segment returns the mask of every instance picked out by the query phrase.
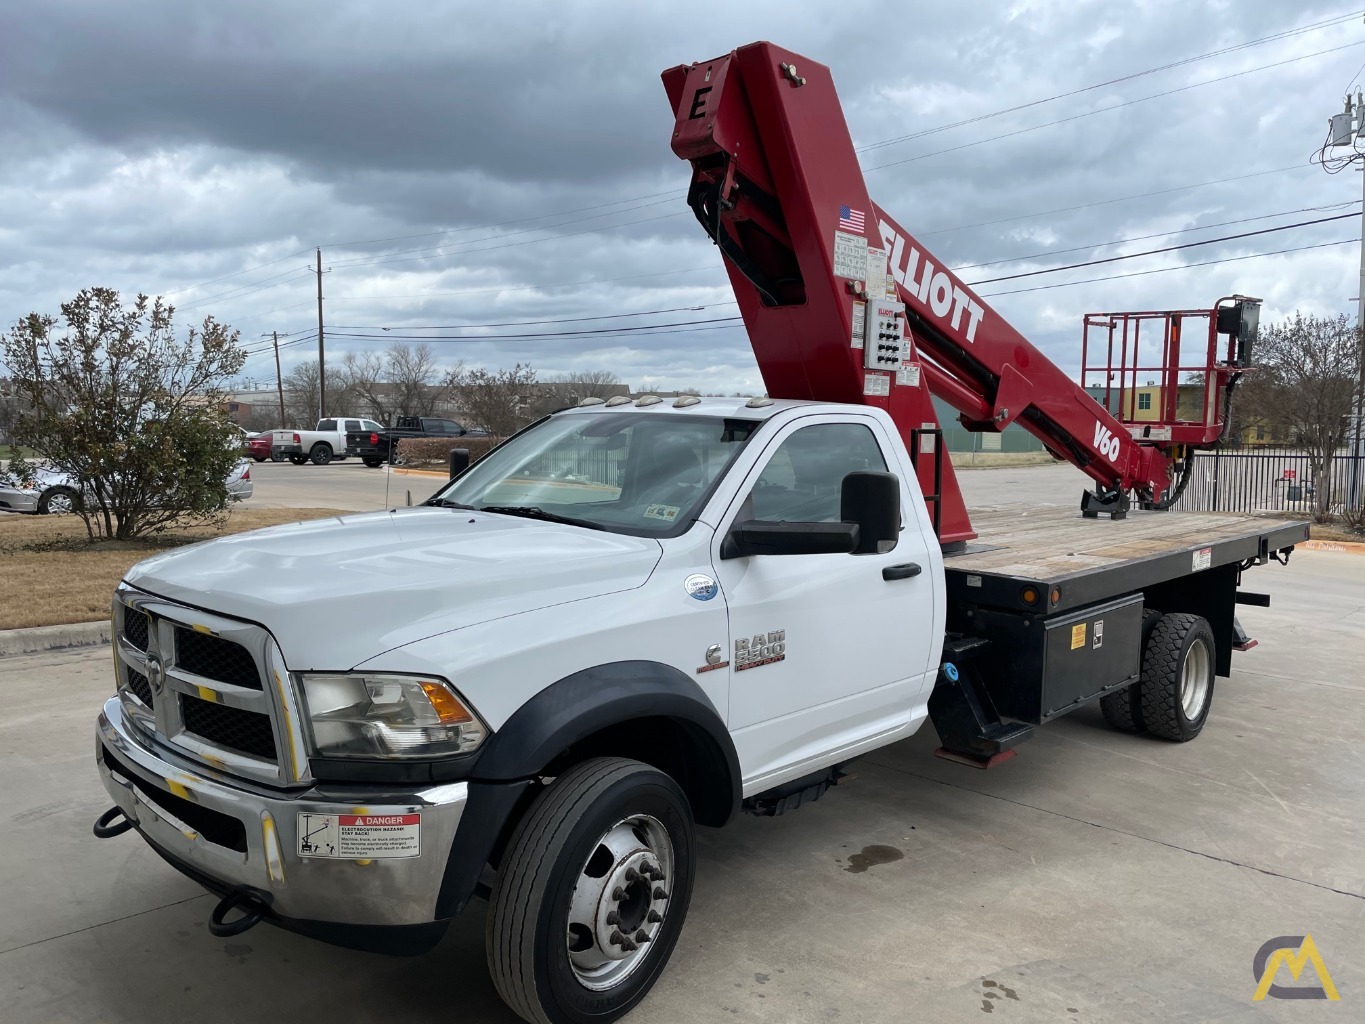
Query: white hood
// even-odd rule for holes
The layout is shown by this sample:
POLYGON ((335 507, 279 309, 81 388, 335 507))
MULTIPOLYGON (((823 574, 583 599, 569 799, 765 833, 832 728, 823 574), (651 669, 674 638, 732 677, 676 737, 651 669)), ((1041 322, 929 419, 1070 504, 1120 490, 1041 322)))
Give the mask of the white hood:
POLYGON ((160 554, 133 567, 125 578, 132 586, 174 601, 261 624, 273 632, 291 670, 346 670, 398 646, 484 621, 643 586, 662 554, 658 541, 572 526, 448 508, 418 507, 303 522, 234 535, 160 554))

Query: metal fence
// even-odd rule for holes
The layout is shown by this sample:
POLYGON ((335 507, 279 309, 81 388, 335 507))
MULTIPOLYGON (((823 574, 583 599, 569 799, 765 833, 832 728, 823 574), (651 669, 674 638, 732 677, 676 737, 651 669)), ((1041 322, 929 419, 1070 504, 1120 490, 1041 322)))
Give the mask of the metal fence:
POLYGON ((1175 508, 1188 511, 1221 511, 1251 513, 1288 512, 1310 514, 1320 506, 1324 496, 1328 510, 1359 509, 1362 503, 1362 491, 1365 487, 1365 458, 1344 450, 1335 456, 1324 484, 1325 496, 1317 493, 1312 464, 1308 455, 1300 450, 1265 449, 1254 451, 1229 452, 1221 450, 1196 453, 1191 479, 1175 508))

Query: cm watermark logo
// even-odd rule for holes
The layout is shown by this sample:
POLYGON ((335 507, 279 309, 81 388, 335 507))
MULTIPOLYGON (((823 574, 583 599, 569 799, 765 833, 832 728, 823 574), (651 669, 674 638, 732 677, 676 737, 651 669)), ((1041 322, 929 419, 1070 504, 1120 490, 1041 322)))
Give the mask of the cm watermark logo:
POLYGON ((1337 1001, 1339 996, 1328 971, 1310 935, 1274 937, 1260 946, 1253 959, 1253 974, 1258 983, 1252 1000, 1261 1002, 1268 996, 1279 999, 1323 999, 1337 1001), (1283 986, 1273 983, 1281 966, 1287 966, 1292 980, 1296 982, 1310 963, 1317 976, 1318 984, 1283 986))

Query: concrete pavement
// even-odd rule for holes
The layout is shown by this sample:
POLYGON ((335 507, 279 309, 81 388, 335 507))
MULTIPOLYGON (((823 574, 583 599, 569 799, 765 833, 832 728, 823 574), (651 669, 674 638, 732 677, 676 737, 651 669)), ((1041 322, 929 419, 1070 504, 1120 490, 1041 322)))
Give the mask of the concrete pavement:
MULTIPOLYGON (((1013 761, 984 773, 935 760, 933 729, 858 762, 853 779, 813 806, 777 819, 743 818, 722 831, 701 830, 699 875, 691 915, 672 963, 651 996, 627 1019, 633 1022, 792 1021, 1235 1022, 1365 1019, 1365 679, 1365 582, 1358 556, 1309 552, 1250 574, 1274 606, 1243 609, 1243 621, 1262 646, 1238 657, 1232 680, 1219 680, 1211 721, 1198 741, 1177 745, 1110 732, 1092 707, 1041 729, 1013 761), (1253 1001, 1252 955, 1272 936, 1312 934, 1340 994, 1341 1002, 1253 1001)), ((483 906, 476 903, 428 956, 404 961, 338 950, 265 927, 222 942, 204 928, 213 900, 160 861, 135 835, 95 841, 89 825, 107 804, 92 759, 92 719, 111 687, 107 650, 0 658, 0 753, 8 785, 0 852, 7 874, 0 916, 0 1019, 9 1024, 103 1021, 141 1024, 325 1019, 331 1024, 377 1021, 512 1021, 488 981, 482 950, 483 906)))

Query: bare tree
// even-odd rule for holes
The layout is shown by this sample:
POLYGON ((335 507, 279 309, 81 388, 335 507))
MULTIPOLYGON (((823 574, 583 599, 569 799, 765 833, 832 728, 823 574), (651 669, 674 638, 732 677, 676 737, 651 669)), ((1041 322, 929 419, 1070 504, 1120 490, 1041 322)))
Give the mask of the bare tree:
POLYGON ((495 436, 505 437, 534 418, 537 393, 537 379, 533 368, 518 363, 514 368, 494 371, 477 368, 470 370, 461 368, 448 374, 445 382, 470 425, 477 426, 495 436))
POLYGON ((605 399, 628 392, 618 375, 609 370, 598 369, 559 374, 543 379, 539 385, 540 399, 537 405, 537 410, 545 413, 577 404, 588 397, 605 399))
MULTIPOLYGON (((213 520, 227 507, 226 478, 241 453, 221 409, 227 384, 246 359, 236 332, 208 317, 182 339, 175 335, 172 307, 141 294, 127 307, 114 289, 86 289, 61 307, 61 317, 36 313, 23 317, 0 342, 0 355, 12 370, 10 388, 28 408, 19 413, 13 436, 71 479, 70 497, 92 540, 103 537, 125 540, 157 532, 177 522, 213 520)), ((21 457, 10 462, 10 474, 23 479, 32 473, 21 457)))
POLYGON ((347 394, 355 399, 369 416, 389 425, 399 416, 432 416, 437 405, 449 397, 452 376, 457 376, 463 366, 462 362, 442 375, 433 346, 424 342, 414 346, 395 342, 383 353, 346 353, 340 373, 347 394))
POLYGON ((1317 515, 1328 514, 1332 462, 1346 442, 1355 384, 1360 370, 1361 340, 1360 330, 1346 316, 1324 317, 1296 312, 1293 317, 1262 329, 1255 348, 1255 368, 1248 376, 1237 399, 1245 413, 1287 427, 1309 458, 1317 515))
MULTIPOLYGON (((319 419, 319 372, 317 360, 309 360, 293 366, 285 376, 284 383, 287 416, 290 422, 281 426, 311 429, 319 419)), ((327 407, 335 413, 342 409, 346 386, 343 375, 333 368, 329 368, 327 375, 327 407)))

